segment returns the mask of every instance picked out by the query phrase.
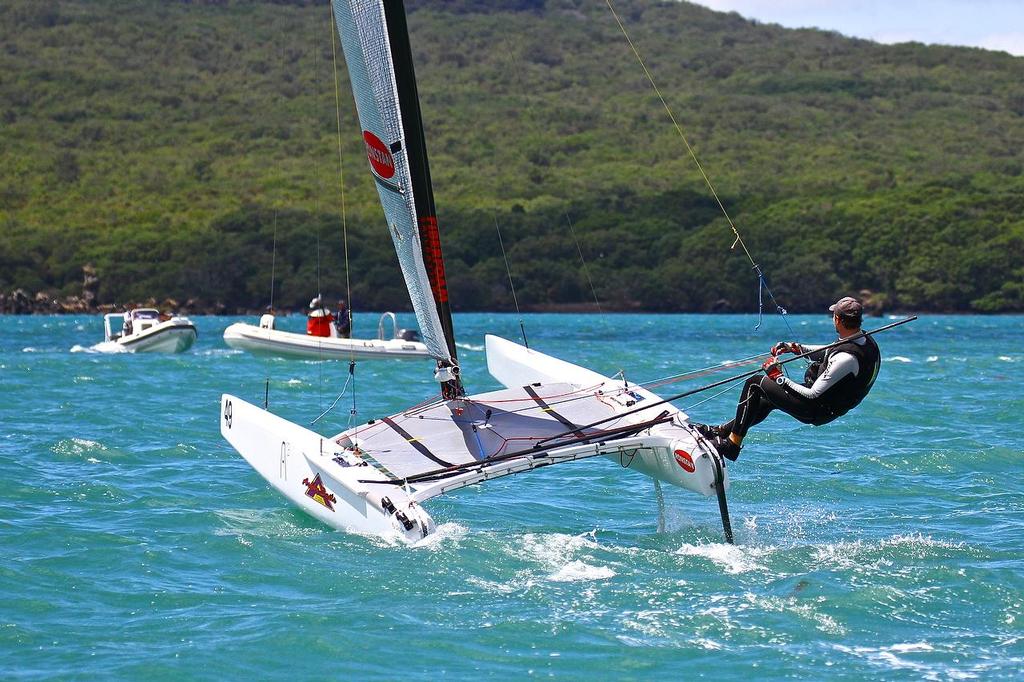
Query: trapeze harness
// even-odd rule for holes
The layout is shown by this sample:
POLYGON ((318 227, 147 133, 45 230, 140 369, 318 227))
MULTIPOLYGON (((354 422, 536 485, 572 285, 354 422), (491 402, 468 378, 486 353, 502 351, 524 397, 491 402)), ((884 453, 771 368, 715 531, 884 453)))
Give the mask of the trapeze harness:
POLYGON ((865 342, 849 341, 838 345, 824 352, 823 356, 808 367, 802 385, 807 388, 811 387, 828 366, 831 359, 837 354, 846 353, 856 359, 858 367, 857 374, 848 373, 815 398, 808 398, 786 385, 786 380, 779 384, 765 376, 748 378, 742 392, 735 419, 724 427, 740 436, 745 436, 748 429, 764 420, 773 409, 780 409, 804 423, 815 425, 826 424, 845 414, 859 404, 871 389, 880 368, 880 353, 877 345, 871 337, 861 337, 865 342))
POLYGON ((871 337, 864 337, 864 344, 849 341, 838 345, 827 351, 820 361, 812 362, 805 373, 803 385, 810 388, 828 365, 830 358, 839 353, 846 353, 854 357, 858 364, 858 374, 848 374, 826 390, 818 399, 824 420, 817 424, 827 423, 845 414, 859 404, 872 388, 880 369, 880 353, 877 345, 871 337))

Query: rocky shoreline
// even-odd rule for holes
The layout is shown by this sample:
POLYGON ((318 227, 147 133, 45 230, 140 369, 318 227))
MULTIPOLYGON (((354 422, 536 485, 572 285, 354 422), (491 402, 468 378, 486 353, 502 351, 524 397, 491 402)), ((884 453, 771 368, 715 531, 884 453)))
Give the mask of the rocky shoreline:
POLYGON ((61 297, 47 291, 32 293, 20 288, 8 292, 0 291, 0 314, 34 315, 57 314, 103 314, 128 310, 141 307, 157 309, 164 313, 202 315, 258 314, 264 311, 241 308, 230 308, 222 303, 206 303, 192 299, 182 302, 170 298, 159 300, 152 298, 142 301, 127 301, 101 304, 98 300, 99 279, 93 266, 86 264, 83 268, 82 294, 61 297))
POLYGON ((183 303, 170 298, 161 300, 151 298, 144 301, 133 301, 121 303, 105 303, 99 304, 79 296, 57 297, 47 292, 38 292, 34 295, 22 289, 16 289, 10 292, 0 292, 0 314, 32 315, 61 314, 103 314, 113 312, 121 312, 139 307, 154 308, 162 312, 186 315, 210 314, 215 315, 246 314, 256 314, 263 311, 240 309, 230 309, 223 304, 202 304, 190 299, 183 303))
MULTIPOLYGON (((184 315, 260 315, 265 309, 233 306, 228 306, 220 302, 210 303, 190 298, 183 302, 169 298, 159 300, 152 298, 142 301, 129 301, 110 303, 98 303, 97 296, 99 281, 93 267, 87 264, 83 269, 82 295, 58 296, 51 292, 41 291, 33 294, 20 288, 8 292, 0 291, 0 314, 34 315, 61 314, 103 314, 128 310, 141 307, 153 308, 165 313, 184 315)), ((547 313, 594 313, 596 308, 593 302, 575 303, 552 303, 523 306, 523 312, 547 313)), ((866 315, 876 317, 889 312, 885 295, 881 295, 868 290, 860 290, 858 296, 864 304, 866 315)), ((638 307, 616 309, 604 307, 602 311, 607 313, 626 312, 645 312, 638 307)), ((721 301, 713 312, 725 312, 729 310, 728 301, 721 301)), ((301 310, 275 306, 278 314, 284 315, 301 310)))

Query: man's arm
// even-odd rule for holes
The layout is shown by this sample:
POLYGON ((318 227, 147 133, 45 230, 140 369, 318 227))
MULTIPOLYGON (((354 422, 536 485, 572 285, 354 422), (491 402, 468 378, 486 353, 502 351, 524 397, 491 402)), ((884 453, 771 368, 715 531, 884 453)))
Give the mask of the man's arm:
POLYGON ((840 352, 832 355, 827 366, 811 387, 806 387, 787 378, 782 381, 784 386, 809 399, 817 399, 827 390, 848 374, 856 375, 859 370, 859 364, 855 356, 844 352, 840 352))
POLYGON ((771 348, 771 355, 776 356, 786 353, 791 353, 798 354, 809 353, 808 357, 813 361, 818 361, 822 359, 824 354, 822 350, 825 346, 819 345, 802 344, 798 342, 780 342, 771 348))
POLYGON ((801 344, 801 353, 810 353, 806 357, 812 361, 821 361, 824 356, 824 351, 822 350, 826 345, 821 345, 801 344))

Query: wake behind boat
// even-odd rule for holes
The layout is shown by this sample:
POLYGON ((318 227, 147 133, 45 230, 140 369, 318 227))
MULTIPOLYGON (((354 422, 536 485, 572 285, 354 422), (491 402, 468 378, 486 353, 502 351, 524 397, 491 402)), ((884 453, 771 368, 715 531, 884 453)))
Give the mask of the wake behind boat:
POLYGON ((123 349, 130 352, 153 352, 176 353, 187 351, 197 339, 197 330, 187 317, 161 314, 157 309, 138 308, 124 313, 108 313, 104 317, 105 342, 113 342, 123 349))
POLYGON ((269 325, 258 326, 245 323, 233 323, 224 332, 224 341, 230 347, 247 351, 255 354, 290 358, 320 360, 419 359, 431 357, 427 347, 417 339, 415 330, 398 329, 395 314, 387 312, 380 317, 377 339, 358 339, 333 336, 319 336, 279 330, 269 325), (391 320, 392 338, 385 338, 385 322, 391 320))

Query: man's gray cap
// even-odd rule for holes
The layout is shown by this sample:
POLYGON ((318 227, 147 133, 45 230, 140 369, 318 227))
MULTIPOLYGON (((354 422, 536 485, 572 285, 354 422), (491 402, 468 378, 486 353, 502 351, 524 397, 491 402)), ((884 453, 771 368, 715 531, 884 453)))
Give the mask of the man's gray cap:
POLYGON ((829 311, 842 317, 847 318, 854 318, 862 316, 863 310, 862 304, 856 299, 852 297, 843 297, 829 308, 829 311))

